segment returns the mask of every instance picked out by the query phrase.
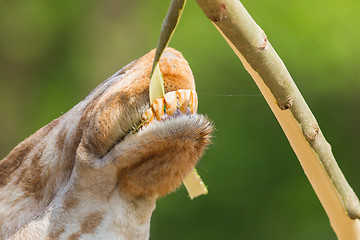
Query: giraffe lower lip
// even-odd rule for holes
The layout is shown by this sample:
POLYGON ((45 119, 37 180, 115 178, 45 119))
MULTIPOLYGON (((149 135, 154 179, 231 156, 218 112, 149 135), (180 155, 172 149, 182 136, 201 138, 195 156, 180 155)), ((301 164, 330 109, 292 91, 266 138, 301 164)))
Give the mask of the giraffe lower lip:
POLYGON ((176 109, 174 113, 172 114, 174 115, 168 115, 166 112, 161 118, 161 120, 166 120, 170 119, 184 115, 190 115, 192 114, 190 109, 187 109, 185 113, 183 113, 179 110, 181 109, 176 109))

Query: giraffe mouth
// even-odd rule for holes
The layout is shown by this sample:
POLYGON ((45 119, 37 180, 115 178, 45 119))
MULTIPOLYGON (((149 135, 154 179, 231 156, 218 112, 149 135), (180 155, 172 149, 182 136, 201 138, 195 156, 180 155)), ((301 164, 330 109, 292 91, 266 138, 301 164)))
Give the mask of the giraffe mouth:
POLYGON ((207 190, 199 175, 196 172, 195 167, 200 158, 210 141, 210 135, 213 130, 213 126, 206 116, 197 113, 198 100, 197 93, 193 90, 180 89, 180 90, 168 92, 162 97, 155 100, 149 109, 144 111, 141 118, 141 123, 124 137, 123 141, 117 144, 110 153, 110 156, 120 152, 127 160, 118 165, 121 172, 119 175, 119 182, 121 187, 124 191, 137 196, 144 195, 151 195, 154 193, 158 196, 163 196, 172 191, 183 182, 188 191, 191 198, 207 193, 207 190), (130 158, 135 160, 129 161, 130 158))
POLYGON ((192 90, 181 89, 176 91, 172 91, 165 94, 164 97, 154 100, 153 104, 143 114, 141 118, 141 124, 131 132, 135 132, 150 124, 154 121, 166 121, 180 116, 196 114, 198 105, 198 99, 196 91, 192 90))

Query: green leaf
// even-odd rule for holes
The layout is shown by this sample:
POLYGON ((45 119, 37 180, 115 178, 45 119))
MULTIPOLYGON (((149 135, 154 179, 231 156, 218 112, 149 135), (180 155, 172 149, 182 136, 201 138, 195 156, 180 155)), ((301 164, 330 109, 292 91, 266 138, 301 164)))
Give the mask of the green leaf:
POLYGON ((184 178, 183 183, 187 190, 190 198, 193 199, 201 195, 206 195, 208 192, 208 190, 206 186, 202 180, 200 176, 197 172, 195 168, 184 178))
POLYGON ((159 64, 156 64, 155 68, 150 80, 149 90, 150 104, 152 104, 155 99, 162 98, 164 95, 164 83, 162 74, 159 67, 159 64))

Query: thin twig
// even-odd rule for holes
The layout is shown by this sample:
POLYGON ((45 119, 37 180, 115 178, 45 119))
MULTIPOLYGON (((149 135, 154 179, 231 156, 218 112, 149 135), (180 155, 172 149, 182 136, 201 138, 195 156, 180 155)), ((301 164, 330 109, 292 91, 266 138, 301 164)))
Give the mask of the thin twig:
POLYGON ((179 21, 185 5, 186 1, 187 0, 172 0, 169 7, 167 14, 164 20, 163 21, 160 36, 158 41, 155 55, 151 73, 150 77, 151 79, 156 64, 158 63, 162 54, 164 50, 168 44, 172 36, 179 21))

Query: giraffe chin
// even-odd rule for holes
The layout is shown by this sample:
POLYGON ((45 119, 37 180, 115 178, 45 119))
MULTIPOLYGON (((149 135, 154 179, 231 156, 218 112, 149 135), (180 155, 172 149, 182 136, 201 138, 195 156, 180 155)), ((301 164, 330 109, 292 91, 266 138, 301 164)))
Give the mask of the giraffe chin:
POLYGON ((197 114, 189 115, 182 114, 166 120, 159 121, 155 121, 143 127, 137 132, 126 137, 123 142, 118 145, 113 149, 118 152, 122 152, 127 151, 128 154, 136 157, 137 160, 126 166, 120 166, 119 181, 119 186, 121 190, 136 196, 163 196, 177 188, 189 172, 194 168, 210 141, 210 135, 213 129, 212 123, 205 116, 197 114))

